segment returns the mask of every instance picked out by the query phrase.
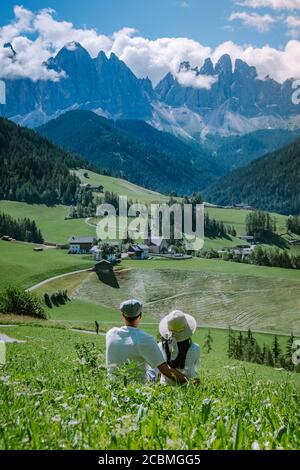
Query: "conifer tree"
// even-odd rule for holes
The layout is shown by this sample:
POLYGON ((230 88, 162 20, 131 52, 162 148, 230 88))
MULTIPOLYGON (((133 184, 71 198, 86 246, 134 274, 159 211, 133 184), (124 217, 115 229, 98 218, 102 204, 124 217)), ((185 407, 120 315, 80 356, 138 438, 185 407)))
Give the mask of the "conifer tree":
POLYGON ((205 351, 209 354, 211 352, 212 348, 213 338, 212 338, 210 330, 209 329, 207 336, 205 338, 203 347, 205 351))

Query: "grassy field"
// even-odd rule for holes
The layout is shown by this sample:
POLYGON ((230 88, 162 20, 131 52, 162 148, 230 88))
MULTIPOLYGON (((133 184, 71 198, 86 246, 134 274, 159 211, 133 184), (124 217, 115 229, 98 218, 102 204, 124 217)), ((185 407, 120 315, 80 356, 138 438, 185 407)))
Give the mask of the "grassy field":
POLYGON ((58 206, 50 207, 43 205, 33 205, 11 201, 0 201, 0 211, 7 213, 16 218, 26 217, 35 220, 43 235, 45 241, 58 243, 61 244, 67 243, 68 239, 73 235, 82 236, 96 236, 95 229, 85 223, 85 219, 74 219, 64 220, 69 214, 69 207, 65 206, 58 206))
MULTIPOLYGON (((300 417, 298 377, 294 374, 227 359, 224 350, 227 338, 223 332, 213 331, 213 350, 209 355, 202 351, 200 377, 203 384, 199 387, 191 385, 177 388, 130 383, 124 387, 123 380, 109 385, 104 368, 104 338, 62 329, 26 325, 0 329, 4 333, 27 342, 23 344, 9 344, 7 348, 7 363, 0 371, 0 449, 158 449, 300 449, 299 421, 300 417)), ((202 344, 206 330, 198 332, 195 340, 202 344)))
POLYGON ((11 243, 0 240, 0 289, 9 285, 18 285, 27 288, 50 277, 74 271, 91 267, 92 263, 91 259, 80 255, 68 255, 66 250, 50 249, 40 252, 33 252, 34 245, 30 244, 20 243, 15 242, 11 243))
POLYGON ((161 269, 172 270, 195 271, 211 273, 217 273, 232 274, 242 276, 247 276, 264 277, 276 279, 284 279, 300 281, 299 271, 281 268, 266 267, 220 260, 221 259, 210 259, 194 258, 186 260, 172 260, 160 258, 162 259, 143 260, 139 261, 129 260, 123 260, 122 265, 129 268, 134 268, 138 267, 144 269, 161 269))
MULTIPOLYGON (((0 201, 0 210, 11 215, 16 218, 25 216, 35 220, 43 235, 46 241, 61 243, 66 243, 69 238, 73 235, 82 236, 96 236, 96 228, 86 223, 84 219, 80 219, 66 220, 69 214, 69 207, 63 206, 48 207, 44 205, 31 205, 23 203, 10 201, 0 201)), ((100 175, 83 169, 76 171, 82 182, 103 185, 105 190, 123 195, 134 201, 138 201, 142 203, 149 203, 153 202, 160 203, 168 201, 169 197, 133 184, 121 179, 100 175), (84 173, 88 173, 89 178, 84 177, 84 173)), ((210 208, 206 209, 211 218, 223 221, 225 225, 233 225, 236 229, 238 237, 246 234, 245 220, 249 211, 245 210, 210 208)), ((220 249, 235 246, 244 242, 237 238, 231 237, 227 238, 206 238, 205 241, 204 249, 220 249)), ((277 223, 277 233, 282 236, 284 241, 287 241, 289 237, 286 233, 286 223, 287 217, 279 214, 273 214, 277 223)), ((286 247, 291 253, 300 255, 300 246, 290 248, 286 242, 286 247)), ((95 218, 90 221, 91 224, 96 224, 100 219, 95 218)))
MULTIPOLYGON (((227 225, 234 225, 236 229, 238 237, 239 236, 245 235, 245 223, 246 217, 249 211, 241 209, 241 210, 234 209, 212 208, 207 208, 209 215, 217 220, 222 220, 227 225)), ((279 234, 286 234, 286 225, 287 216, 279 214, 273 213, 272 216, 274 216, 276 220, 277 226, 277 230, 279 234)))
MULTIPOLYGON (((60 206, 48 207, 44 205, 33 205, 11 201, 0 201, 0 211, 7 213, 16 218, 20 218, 25 216, 36 221, 46 241, 65 244, 72 235, 83 236, 96 236, 96 227, 87 224, 84 219, 65 220, 69 213, 69 208, 66 206, 60 206)), ((211 217, 219 220, 223 220, 226 225, 233 225, 235 226, 239 236, 245 234, 245 219, 248 212, 243 210, 223 209, 209 208, 208 211, 211 217)), ((206 236, 205 241, 204 249, 219 249, 231 247, 243 243, 240 239, 234 237, 224 238, 207 238, 206 236)), ((283 234, 285 233, 285 225, 286 217, 276 214, 276 218, 278 222, 278 233, 283 234)), ((289 249, 291 253, 300 254, 300 246, 289 249)), ((96 218, 90 220, 90 224, 96 224, 100 220, 96 218)), ((287 239, 286 233, 283 239, 287 239)), ((115 189, 121 190, 119 187, 115 189)))
POLYGON ((103 185, 105 191, 113 192, 127 197, 129 200, 138 201, 142 203, 159 202, 165 202, 169 200, 169 197, 148 189, 139 186, 122 179, 102 175, 82 169, 75 172, 80 179, 84 183, 96 184, 103 185), (84 173, 88 173, 89 178, 84 177, 84 173))

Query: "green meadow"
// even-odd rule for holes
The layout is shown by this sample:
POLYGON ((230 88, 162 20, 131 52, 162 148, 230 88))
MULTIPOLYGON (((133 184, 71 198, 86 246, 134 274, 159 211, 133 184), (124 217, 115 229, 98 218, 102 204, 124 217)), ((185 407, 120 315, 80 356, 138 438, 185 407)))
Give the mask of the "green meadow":
POLYGON ((0 288, 12 285, 16 285, 21 287, 28 288, 40 282, 53 276, 59 275, 74 271, 92 267, 92 263, 90 257, 68 255, 66 250, 61 250, 53 248, 47 249, 42 252, 34 252, 33 249, 35 245, 17 242, 7 242, 0 240, 0 288))
MULTIPOLYGON (((242 264, 215 259, 194 258, 186 260, 154 259, 143 261, 123 260, 118 275, 120 289, 114 290, 100 283, 93 273, 80 273, 53 280, 34 291, 40 298, 66 288, 71 301, 59 307, 45 308, 49 320, 43 320, 0 314, 0 333, 26 342, 7 345, 7 364, 0 369, 0 449, 284 449, 300 449, 300 407, 299 398, 300 374, 227 358, 227 327, 232 322, 235 330, 251 327, 259 344, 271 344, 274 336, 266 332, 277 333, 282 351, 286 350, 287 336, 294 324, 297 331, 300 324, 300 277, 298 271, 242 264), (140 295, 146 306, 141 327, 156 337, 159 318, 173 308, 181 308, 197 317, 198 327, 193 340, 201 345, 200 386, 189 385, 177 388, 127 383, 124 370, 116 383, 108 383, 104 364, 105 340, 104 333, 113 326, 122 325, 118 306, 121 299, 140 295), (203 347, 209 327, 213 338, 212 351, 208 354, 203 347), (101 335, 93 335, 96 319, 99 323, 101 335)), ((35 253, 32 244, 0 241, 0 290, 10 285, 28 288, 51 277, 93 267, 92 256, 69 256, 65 250, 51 248, 35 253)), ((48 207, 0 200, 0 209, 16 218, 25 216, 35 220, 47 241, 65 244, 71 235, 95 236, 95 228, 87 224, 84 219, 66 220, 70 209, 66 206, 48 207)), ((89 171, 89 178, 84 177, 84 169, 77 173, 85 183, 102 184, 105 190, 125 195, 130 199, 146 203, 167 201, 167 197, 116 178, 98 175, 89 171)), ((210 216, 236 228, 238 235, 245 235, 246 210, 207 208, 210 216)), ((219 239, 206 239, 204 249, 215 249, 242 244, 238 238, 219 239)), ((285 225, 286 217, 275 214, 279 234, 287 240, 285 225)))
MULTIPOLYGON (((213 351, 209 354, 201 352, 200 386, 188 385, 175 388, 156 385, 137 385, 133 383, 124 384, 122 370, 118 381, 110 384, 107 380, 104 364, 104 337, 90 335, 61 328, 26 325, 0 329, 4 333, 27 342, 20 344, 9 344, 7 348, 7 363, 0 371, 0 449, 127 449, 157 450, 166 449, 235 449, 300 449, 299 421, 300 417, 298 375, 232 360, 226 358, 226 334, 212 329, 213 351)), ((201 329, 194 337, 202 345, 206 331, 201 329)), ((156 329, 145 325, 145 329, 154 333, 156 329)))
MULTIPOLYGON (((201 346, 200 386, 190 385, 178 388, 149 385, 124 384, 123 376, 114 384, 108 383, 104 366, 104 332, 113 326, 121 325, 121 318, 116 304, 104 305, 109 299, 104 287, 99 283, 96 289, 102 300, 97 302, 79 298, 78 293, 93 274, 80 273, 52 281, 36 290, 38 296, 66 288, 72 300, 59 308, 46 309, 49 319, 45 321, 0 314, 0 333, 25 341, 25 343, 7 345, 7 363, 0 371, 0 449, 216 449, 300 449, 299 417, 299 392, 300 378, 299 374, 227 358, 227 330, 210 328, 213 339, 212 350, 209 354, 202 348, 208 331, 200 322, 194 338, 201 346), (95 319, 100 323, 100 336, 88 334, 82 330, 94 331, 95 319), (1 326, 10 323, 9 327, 1 326)), ((33 245, 0 241, 0 271, 1 287, 13 282, 26 287, 53 275, 91 267, 91 260, 86 257, 67 255, 65 251, 52 249, 39 253, 33 252, 33 245)), ((282 279, 283 283, 300 281, 290 270, 255 267, 252 273, 249 266, 215 260, 192 259, 184 261, 152 260, 143 262, 123 261, 124 275, 128 269, 156 274, 161 271, 182 273, 192 279, 194 273, 222 276, 250 277, 267 282, 282 279)), ((158 318, 150 311, 146 311, 141 327, 151 334, 157 336, 158 318)), ((258 333, 254 335, 260 344, 271 344, 274 336, 258 333)), ((282 351, 286 348, 287 336, 278 336, 282 351)))
POLYGON ((161 202, 165 202, 169 200, 169 197, 148 189, 142 187, 134 184, 122 179, 98 174, 93 172, 82 169, 75 171, 75 172, 80 179, 81 179, 82 183, 89 183, 95 185, 102 185, 104 192, 107 191, 111 192, 125 196, 130 200, 134 201, 139 201, 140 203, 161 202), (89 177, 87 179, 83 174, 87 173, 89 177))
POLYGON ((94 228, 86 224, 84 219, 66 219, 69 215, 69 207, 60 205, 60 206, 33 205, 14 201, 0 201, 0 211, 9 214, 15 218, 19 218, 26 217, 35 220, 43 235, 45 241, 60 244, 65 244, 72 235, 83 236, 96 236, 96 232, 94 228))

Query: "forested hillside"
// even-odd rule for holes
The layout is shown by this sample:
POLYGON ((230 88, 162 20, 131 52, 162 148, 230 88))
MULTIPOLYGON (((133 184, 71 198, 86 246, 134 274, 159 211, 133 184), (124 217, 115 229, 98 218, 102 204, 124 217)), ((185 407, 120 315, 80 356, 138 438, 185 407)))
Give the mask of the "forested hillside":
POLYGON ((236 170, 223 178, 208 190, 206 195, 209 201, 215 203, 225 205, 235 203, 246 203, 261 209, 272 211, 276 211, 285 214, 300 214, 300 195, 299 191, 300 183, 300 140, 297 141, 273 153, 269 154, 254 161, 247 166, 236 170))
POLYGON ((32 203, 59 204, 69 204, 75 201, 79 192, 80 180, 69 172, 70 168, 87 167, 85 160, 60 149, 33 131, 19 126, 5 119, 0 118, 0 162, 1 174, 0 199, 6 199, 32 203))
POLYGON ((69 112, 39 128, 38 132, 47 137, 56 144, 68 150, 82 155, 99 168, 108 170, 115 175, 147 188, 161 192, 168 193, 175 191, 180 194, 190 194, 195 191, 199 191, 213 183, 222 172, 215 162, 210 161, 211 157, 205 154, 201 155, 177 139, 155 129, 143 122, 136 121, 132 123, 115 122, 101 117, 90 111, 77 110, 69 112))

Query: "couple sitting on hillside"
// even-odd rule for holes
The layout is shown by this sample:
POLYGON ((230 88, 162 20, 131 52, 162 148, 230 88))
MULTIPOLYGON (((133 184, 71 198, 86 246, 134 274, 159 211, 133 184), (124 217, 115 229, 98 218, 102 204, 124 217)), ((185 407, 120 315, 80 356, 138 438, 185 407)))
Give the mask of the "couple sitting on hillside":
POLYGON ((197 326, 194 318, 178 310, 172 312, 161 320, 158 328, 162 339, 158 344, 153 337, 138 328, 142 317, 143 306, 139 301, 134 299, 123 302, 120 306, 124 326, 110 329, 106 336, 106 361, 109 377, 112 378, 118 374, 118 370, 129 367, 130 362, 135 365, 129 371, 133 370, 136 375, 135 379, 141 382, 151 381, 174 385, 186 383, 191 380, 198 383, 197 374, 200 355, 200 349, 198 345, 192 342, 192 336, 197 326))

